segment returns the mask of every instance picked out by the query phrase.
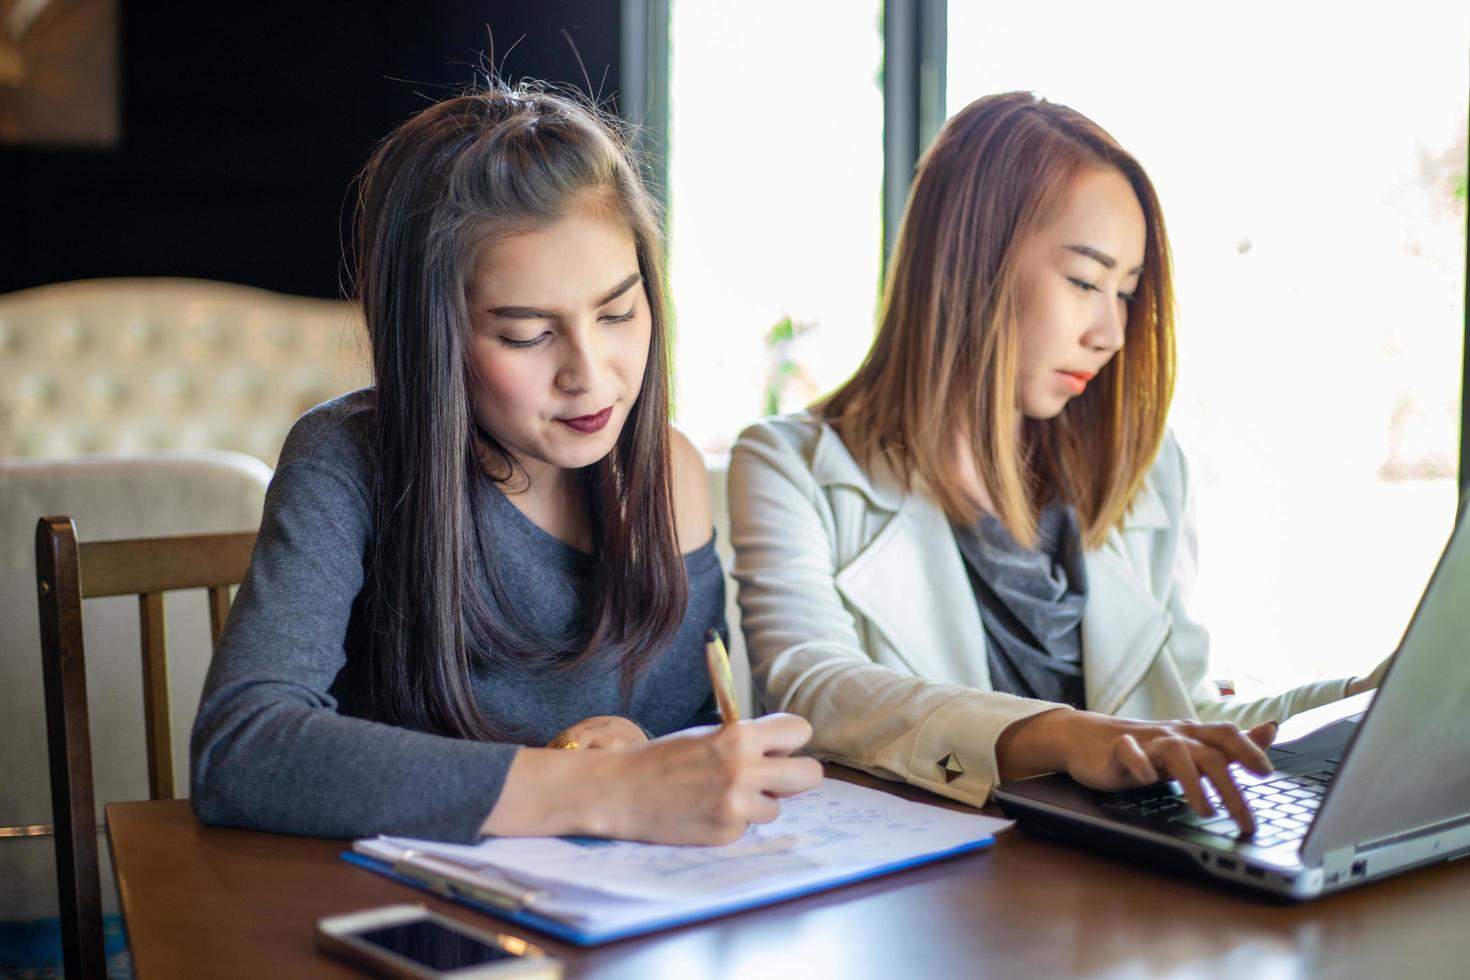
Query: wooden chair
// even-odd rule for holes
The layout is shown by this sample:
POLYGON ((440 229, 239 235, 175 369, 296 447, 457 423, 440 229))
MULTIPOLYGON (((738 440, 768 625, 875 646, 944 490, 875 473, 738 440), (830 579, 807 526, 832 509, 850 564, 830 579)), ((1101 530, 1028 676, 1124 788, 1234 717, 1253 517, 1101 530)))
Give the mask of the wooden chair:
POLYGON ((150 797, 157 800, 175 797, 163 599, 167 591, 207 588, 213 642, 217 644, 230 604, 230 587, 244 580, 256 536, 254 531, 77 543, 75 525, 68 516, 41 518, 36 531, 36 562, 47 733, 64 962, 68 978, 105 978, 102 932, 102 910, 82 622, 82 599, 135 594, 139 597, 143 698, 150 797))

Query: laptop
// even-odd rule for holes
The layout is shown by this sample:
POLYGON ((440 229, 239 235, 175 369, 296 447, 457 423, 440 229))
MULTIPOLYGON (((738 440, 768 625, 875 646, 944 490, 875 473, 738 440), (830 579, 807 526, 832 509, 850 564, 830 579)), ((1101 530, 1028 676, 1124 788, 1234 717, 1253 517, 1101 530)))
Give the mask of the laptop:
POLYGON ((1064 775, 1054 774, 1002 784, 993 795, 1006 815, 1027 831, 1158 866, 1196 873, 1294 900, 1305 900, 1421 866, 1470 855, 1470 531, 1462 520, 1453 532, 1406 631, 1398 653, 1366 711, 1269 750, 1276 771, 1261 777, 1233 765, 1233 773, 1257 820, 1256 834, 1244 837, 1209 789, 1217 815, 1203 819, 1193 812, 1173 781, 1117 793, 1089 790, 1064 775))

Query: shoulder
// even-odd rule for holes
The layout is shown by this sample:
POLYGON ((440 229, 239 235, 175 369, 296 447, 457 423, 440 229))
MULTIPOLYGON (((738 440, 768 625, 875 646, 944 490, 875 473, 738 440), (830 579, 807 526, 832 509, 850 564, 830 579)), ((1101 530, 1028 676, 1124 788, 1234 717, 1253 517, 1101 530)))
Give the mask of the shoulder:
POLYGON ((332 577, 348 576, 341 581, 353 581, 372 530, 371 506, 374 477, 373 394, 364 389, 313 407, 298 419, 288 435, 266 497, 258 542, 251 568, 257 591, 271 576, 287 574, 289 569, 330 565, 332 577))
POLYGON ((350 485, 365 495, 372 484, 375 395, 372 389, 361 389, 316 406, 304 413, 293 425, 282 449, 277 467, 277 478, 290 471, 312 471, 350 485))
POLYGON ((1162 530, 1170 532, 1176 531, 1187 513, 1189 493, 1189 474, 1185 454, 1172 430, 1166 430, 1159 449, 1130 505, 1121 528, 1125 530, 1162 530))
POLYGON ((842 489, 855 491, 880 508, 895 510, 910 493, 909 482, 902 473, 885 464, 867 467, 855 457, 837 431, 823 419, 807 411, 788 415, 768 418, 744 430, 732 451, 730 471, 732 495, 756 480, 768 486, 773 478, 790 485, 790 490, 812 498, 842 489))
POLYGON ((1173 510, 1182 506, 1188 490, 1188 466, 1185 454, 1174 431, 1168 428, 1165 432, 1161 445, 1145 481, 1165 502, 1173 510))
POLYGON ((375 417, 375 392, 365 387, 318 405, 305 412, 293 425, 284 444, 280 458, 280 466, 308 460, 332 460, 337 457, 352 457, 365 456, 370 448, 375 417))
POLYGON ((747 427, 738 438, 732 454, 752 454, 762 456, 778 454, 804 461, 809 467, 824 436, 836 440, 836 434, 824 420, 808 412, 799 412, 786 415, 768 417, 747 427))
POLYGON ((713 523, 707 469, 702 455, 689 438, 675 427, 670 426, 670 450, 674 504, 674 516, 680 551, 689 553, 705 545, 712 537, 713 523))
POLYGON ((741 433, 731 451, 730 478, 733 487, 764 475, 778 477, 784 481, 807 487, 814 494, 819 482, 817 475, 821 459, 839 451, 845 456, 846 450, 836 432, 823 420, 807 411, 787 415, 768 417, 748 427, 741 433))

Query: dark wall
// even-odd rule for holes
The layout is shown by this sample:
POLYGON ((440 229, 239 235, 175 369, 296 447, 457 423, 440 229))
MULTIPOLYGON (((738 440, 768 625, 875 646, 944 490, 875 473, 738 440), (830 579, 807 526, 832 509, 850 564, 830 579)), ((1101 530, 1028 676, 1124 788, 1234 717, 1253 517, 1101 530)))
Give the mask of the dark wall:
POLYGON ((108 276, 191 276, 232 281, 305 295, 338 296, 341 251, 353 202, 351 182, 376 140, 417 109, 470 81, 493 41, 495 63, 508 78, 532 77, 585 86, 578 53, 595 90, 608 99, 617 93, 620 13, 617 0, 552 0, 481 2, 365 0, 279 4, 163 4, 119 0, 122 143, 113 151, 0 147, 0 292, 63 280, 108 276))

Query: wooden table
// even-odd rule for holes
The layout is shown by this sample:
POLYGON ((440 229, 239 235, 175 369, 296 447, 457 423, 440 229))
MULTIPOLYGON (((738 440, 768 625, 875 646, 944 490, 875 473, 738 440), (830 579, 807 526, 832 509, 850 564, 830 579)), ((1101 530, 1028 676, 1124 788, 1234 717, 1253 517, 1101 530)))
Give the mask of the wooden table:
MULTIPOLYGON (((352 977, 358 975, 313 950, 313 922, 322 916, 391 903, 422 901, 468 923, 523 935, 565 961, 567 976, 608 978, 785 977, 1174 977, 1292 978, 1297 977, 1470 978, 1470 862, 1424 869, 1304 905, 1283 905, 1033 839, 1014 829, 985 851, 769 907, 597 948, 582 949, 501 922, 340 861, 343 842, 201 826, 183 801, 112 803, 106 809, 110 841, 136 972, 140 980, 207 977, 352 977)), ((829 768, 829 774, 934 802, 946 802, 916 790, 829 768)))

